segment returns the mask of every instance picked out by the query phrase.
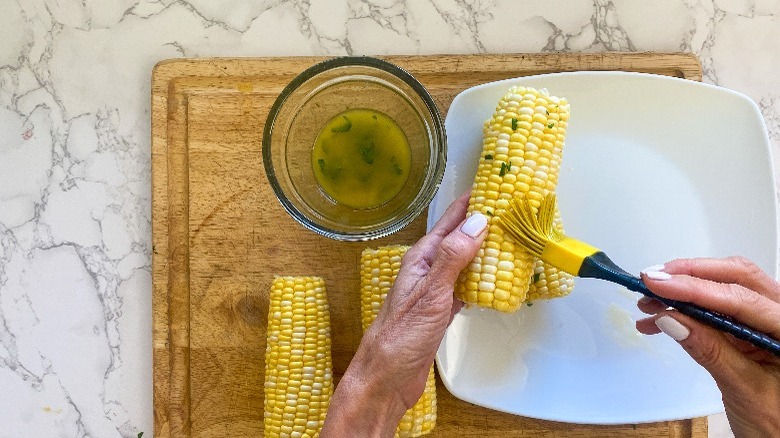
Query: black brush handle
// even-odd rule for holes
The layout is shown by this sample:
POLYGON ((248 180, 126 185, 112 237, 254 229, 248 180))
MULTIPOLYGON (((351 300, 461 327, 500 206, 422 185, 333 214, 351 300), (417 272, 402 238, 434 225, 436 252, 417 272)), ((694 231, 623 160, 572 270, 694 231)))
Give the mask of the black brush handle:
POLYGON ((754 330, 719 314, 710 311, 691 303, 669 299, 656 295, 647 288, 641 279, 630 274, 619 267, 603 252, 600 251, 584 259, 578 274, 579 277, 601 279, 622 285, 631 290, 657 300, 675 309, 684 314, 724 332, 730 334, 739 339, 749 342, 757 347, 769 351, 780 358, 780 342, 763 333, 754 330))

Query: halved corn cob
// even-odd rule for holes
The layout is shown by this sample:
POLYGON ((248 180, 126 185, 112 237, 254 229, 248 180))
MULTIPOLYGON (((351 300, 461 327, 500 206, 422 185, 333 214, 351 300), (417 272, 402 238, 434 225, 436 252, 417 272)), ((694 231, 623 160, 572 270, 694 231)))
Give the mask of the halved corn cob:
POLYGON ((484 123, 483 147, 469 202, 468 215, 479 211, 489 217, 488 235, 475 258, 461 274, 455 289, 456 296, 466 303, 489 307, 505 312, 515 311, 526 298, 535 262, 531 254, 505 236, 497 217, 506 208, 513 197, 527 198, 534 208, 538 208, 545 195, 555 190, 562 156, 562 150, 570 109, 567 100, 549 95, 546 90, 538 90, 528 87, 514 86, 501 98, 492 118, 484 123))
MULTIPOLYGON (((361 258, 361 311, 363 332, 367 329, 376 317, 386 297, 394 282, 400 268, 402 257, 410 247, 404 246, 387 246, 376 249, 367 249, 363 251, 361 258)), ((405 413, 396 430, 395 436, 401 438, 416 437, 427 434, 435 427, 437 407, 434 370, 432 366, 429 372, 424 393, 414 406, 405 413)))
POLYGON ((278 277, 273 280, 270 292, 266 351, 264 417, 264 437, 314 437, 318 436, 326 415, 333 390, 332 375, 329 308, 323 279, 317 277, 278 277))

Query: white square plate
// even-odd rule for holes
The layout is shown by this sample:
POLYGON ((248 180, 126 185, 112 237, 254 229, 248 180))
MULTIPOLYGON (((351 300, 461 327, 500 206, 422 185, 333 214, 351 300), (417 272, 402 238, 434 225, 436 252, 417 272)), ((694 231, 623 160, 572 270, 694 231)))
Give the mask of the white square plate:
MULTIPOLYGON (((743 94, 697 82, 646 74, 615 72, 577 72, 526 77, 481 85, 462 92, 454 100, 447 115, 448 157, 443 183, 429 209, 428 228, 440 217, 449 203, 471 186, 481 148, 483 122, 490 117, 500 97, 515 83, 549 90, 552 95, 567 97, 572 109, 558 188, 559 205, 567 233, 599 247, 628 272, 680 257, 745 255, 775 277, 779 242, 774 179, 767 131, 757 105, 743 94)), ((466 309, 456 316, 436 354, 441 379, 455 396, 472 403, 518 415, 567 422, 608 424, 664 421, 702 416, 724 411, 719 392, 711 377, 666 336, 639 336, 633 322, 643 315, 634 306, 638 295, 607 282, 578 278, 572 295, 563 299, 540 301, 509 315, 474 308, 466 309)))

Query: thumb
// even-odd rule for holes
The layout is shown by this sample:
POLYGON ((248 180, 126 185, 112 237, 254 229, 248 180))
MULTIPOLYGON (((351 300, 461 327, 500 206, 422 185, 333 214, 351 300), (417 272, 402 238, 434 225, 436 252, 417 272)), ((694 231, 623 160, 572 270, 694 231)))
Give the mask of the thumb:
POLYGON ((457 279, 459 274, 476 255, 485 237, 488 221, 487 217, 480 213, 475 213, 470 216, 457 228, 448 234, 440 243, 436 252, 428 277, 440 284, 447 285, 451 288, 457 279))
POLYGON ((677 312, 669 311, 662 314, 655 321, 656 327, 679 343, 692 358, 709 372, 721 388, 735 384, 741 381, 746 373, 750 373, 753 363, 738 350, 734 346, 726 337, 727 335, 677 312))

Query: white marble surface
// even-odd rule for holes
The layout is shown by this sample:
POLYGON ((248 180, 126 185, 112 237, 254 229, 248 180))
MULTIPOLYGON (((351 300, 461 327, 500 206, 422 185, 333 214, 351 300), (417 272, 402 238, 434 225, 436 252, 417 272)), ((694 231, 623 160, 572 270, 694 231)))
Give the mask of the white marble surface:
MULTIPOLYGON (((400 54, 569 51, 684 51, 696 53, 703 61, 705 81, 745 92, 759 104, 770 131, 776 157, 780 157, 780 51, 780 0, 622 0, 585 2, 485 0, 263 1, 239 0, 0 0, 0 395, 0 437, 136 437, 141 430, 152 436, 151 328, 150 73, 155 62, 170 57, 295 55, 400 54)), ((730 436, 722 415, 712 420, 710 436, 730 436)))

